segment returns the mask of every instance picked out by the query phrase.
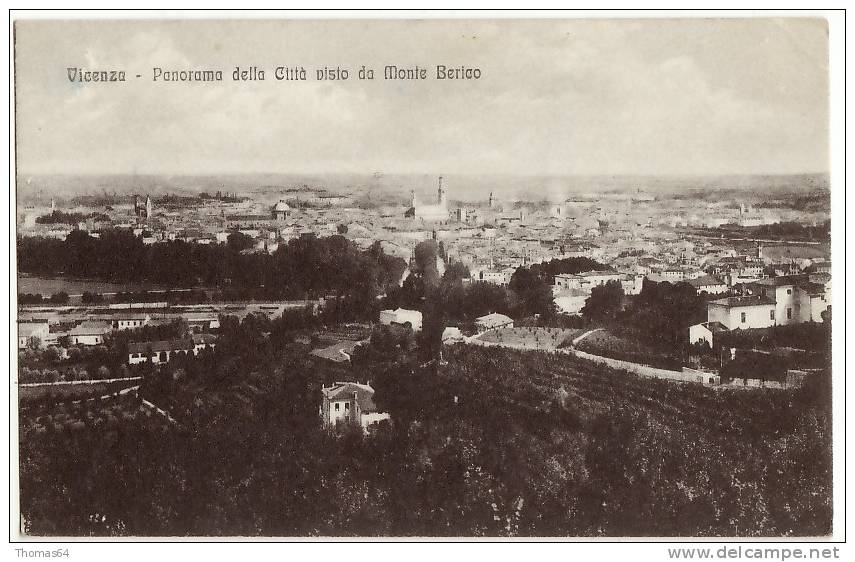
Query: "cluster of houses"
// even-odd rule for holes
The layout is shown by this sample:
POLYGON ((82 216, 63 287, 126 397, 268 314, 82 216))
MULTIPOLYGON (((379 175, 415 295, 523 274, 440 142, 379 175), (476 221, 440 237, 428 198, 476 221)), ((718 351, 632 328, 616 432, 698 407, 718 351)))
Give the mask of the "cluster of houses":
MULTIPOLYGON (((50 324, 46 321, 38 321, 18 322, 18 349, 34 347, 35 338, 40 346, 60 345, 60 337, 68 337, 68 345, 79 346, 91 346, 103 344, 107 335, 117 331, 140 327, 148 324, 148 317, 144 318, 117 320, 110 322, 102 320, 85 320, 67 332, 62 334, 50 332, 50 324)), ((165 341, 130 342, 128 349, 128 364, 136 364, 148 361, 155 363, 165 363, 180 355, 198 355, 200 351, 216 347, 216 336, 206 333, 196 333, 185 339, 165 341)))
POLYGON ((177 357, 198 356, 200 352, 208 349, 213 350, 216 346, 217 337, 211 334, 193 334, 190 338, 173 340, 157 341, 133 342, 128 344, 128 364, 133 365, 148 362, 159 364, 164 364, 177 357))
POLYGON ((146 326, 173 322, 178 319, 186 321, 189 328, 195 331, 204 331, 219 328, 219 316, 216 312, 194 311, 173 311, 158 313, 155 318, 148 312, 138 312, 131 310, 113 310, 100 313, 87 311, 78 313, 71 311, 41 310, 37 307, 30 307, 18 314, 18 348, 22 349, 35 346, 56 346, 65 340, 66 345, 83 346, 102 345, 109 334, 119 331, 140 328, 146 326))
POLYGON ((817 282, 815 276, 804 274, 798 275, 771 277, 753 282, 742 287, 745 294, 713 300, 707 304, 707 322, 694 325, 689 328, 689 343, 707 342, 712 348, 717 334, 733 330, 765 328, 811 322, 819 323, 826 320, 831 311, 830 281, 823 283, 817 282))
POLYGON ((553 299, 558 311, 567 314, 579 314, 584 306, 594 287, 602 285, 612 281, 619 282, 625 294, 634 295, 641 292, 644 279, 644 275, 621 273, 611 269, 582 272, 575 274, 559 274, 554 277, 553 292, 553 299))
MULTIPOLYGON (((395 310, 385 310, 381 311, 379 320, 382 325, 390 325, 409 326, 415 332, 421 331, 422 325, 422 315, 421 311, 399 308, 395 310)), ((514 323, 513 319, 505 315, 497 313, 491 313, 474 319, 475 332, 480 333, 489 330, 501 328, 512 328, 514 323)), ((447 334, 455 334, 459 335, 460 331, 456 328, 446 328, 447 334)))

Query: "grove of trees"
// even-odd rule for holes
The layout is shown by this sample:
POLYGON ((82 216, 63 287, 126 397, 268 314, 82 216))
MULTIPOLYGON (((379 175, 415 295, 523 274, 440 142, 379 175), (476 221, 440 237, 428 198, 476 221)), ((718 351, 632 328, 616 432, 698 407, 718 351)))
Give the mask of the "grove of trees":
POLYGON ((18 271, 39 275, 67 275, 79 278, 116 282, 145 282, 172 287, 190 287, 199 286, 218 287, 232 297, 245 298, 314 298, 328 296, 347 297, 364 305, 389 288, 397 285, 406 267, 404 260, 385 254, 378 243, 363 252, 343 236, 298 238, 282 245, 272 254, 243 252, 249 245, 246 237, 239 233, 232 233, 225 245, 204 245, 177 241, 148 245, 128 231, 107 229, 97 239, 81 231, 74 231, 63 241, 54 239, 26 237, 17 240, 18 271))
MULTIPOLYGON (((372 380, 378 408, 391 414, 391 423, 364 436, 360 430, 325 431, 318 418, 319 388, 327 376, 290 343, 291 329, 274 329, 261 318, 225 322, 220 344, 214 354, 158 368, 150 367, 140 394, 171 413, 175 425, 158 416, 101 424, 108 402, 57 418, 34 406, 21 412, 21 506, 29 535, 227 536, 823 536, 831 531, 831 449, 829 388, 821 383, 798 390, 763 392, 717 391, 698 386, 635 378, 567 356, 461 346, 447 349, 447 364, 422 366, 414 354, 403 353, 393 362, 375 363, 369 354, 348 373, 352 380, 372 380)), ((378 333, 377 344, 402 349, 407 337, 378 333)))

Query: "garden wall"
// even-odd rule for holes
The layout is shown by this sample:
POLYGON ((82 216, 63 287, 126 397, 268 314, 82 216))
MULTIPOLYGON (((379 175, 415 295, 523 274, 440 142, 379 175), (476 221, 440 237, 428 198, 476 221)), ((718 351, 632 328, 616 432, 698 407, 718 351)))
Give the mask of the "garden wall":
POLYGON ((672 380, 686 382, 693 382, 708 385, 715 385, 720 384, 719 376, 686 368, 681 371, 675 371, 657 368, 621 360, 595 355, 575 349, 571 352, 578 357, 598 363, 603 364, 615 369, 624 370, 637 375, 641 376, 672 380), (712 377, 713 383, 709 382, 712 377))

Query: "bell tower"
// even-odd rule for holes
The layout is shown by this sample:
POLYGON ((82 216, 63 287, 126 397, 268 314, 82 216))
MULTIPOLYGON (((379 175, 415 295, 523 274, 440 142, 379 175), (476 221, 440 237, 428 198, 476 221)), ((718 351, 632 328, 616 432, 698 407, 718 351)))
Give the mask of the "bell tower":
POLYGON ((444 185, 443 184, 443 177, 439 175, 438 181, 437 204, 443 208, 447 207, 447 197, 444 185))

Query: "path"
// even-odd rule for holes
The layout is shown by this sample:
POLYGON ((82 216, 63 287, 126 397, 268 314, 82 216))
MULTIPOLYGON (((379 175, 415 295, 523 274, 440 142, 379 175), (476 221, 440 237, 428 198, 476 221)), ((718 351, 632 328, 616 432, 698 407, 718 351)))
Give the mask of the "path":
POLYGON ((581 341, 593 333, 598 331, 602 331, 604 329, 602 328, 596 328, 587 331, 576 338, 572 340, 572 346, 574 347, 581 341))
POLYGON ((161 409, 152 403, 145 399, 141 399, 143 404, 148 407, 152 409, 158 413, 162 415, 172 424, 177 425, 177 421, 171 417, 169 413, 161 409))
POLYGON ((48 386, 69 385, 92 384, 112 383, 116 382, 129 381, 127 382, 142 380, 142 377, 128 377, 124 378, 100 379, 90 379, 74 381, 62 381, 38 383, 18 383, 18 387, 35 387, 48 386))

